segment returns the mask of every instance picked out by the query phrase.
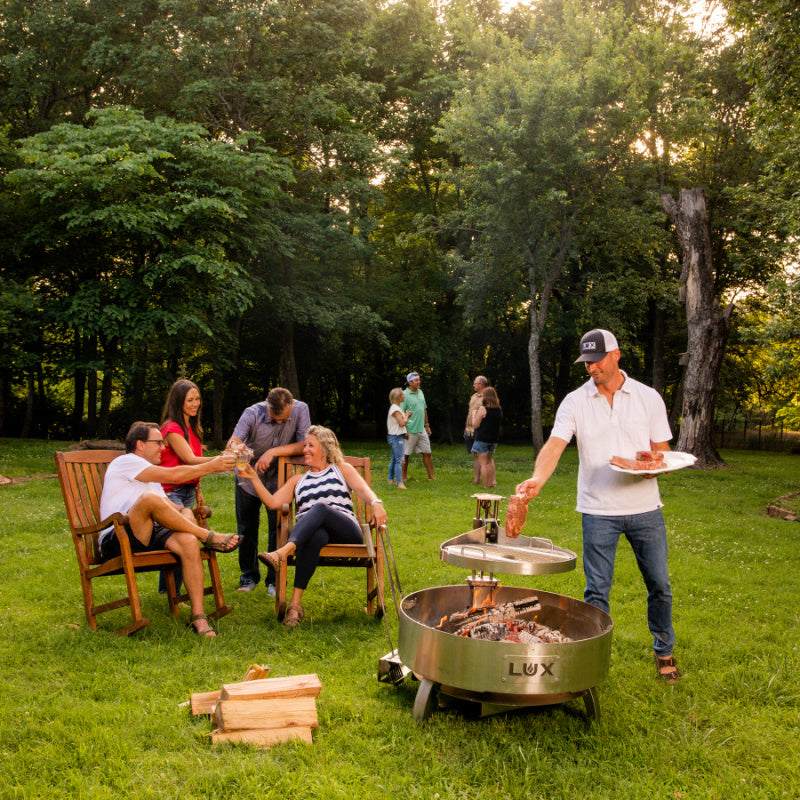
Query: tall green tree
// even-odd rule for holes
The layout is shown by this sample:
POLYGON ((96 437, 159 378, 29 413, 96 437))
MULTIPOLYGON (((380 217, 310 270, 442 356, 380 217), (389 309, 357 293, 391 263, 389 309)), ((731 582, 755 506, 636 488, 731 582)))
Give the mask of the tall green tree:
POLYGON ((543 445, 541 352, 552 299, 570 265, 580 258, 582 232, 600 215, 631 217, 622 225, 631 225, 639 210, 629 203, 623 178, 626 166, 634 156, 641 101, 629 76, 624 16, 611 12, 601 20, 574 4, 566 3, 558 32, 548 35, 548 46, 525 47, 509 41, 504 45, 505 53, 462 92, 442 123, 442 137, 463 155, 463 164, 453 175, 466 196, 464 224, 471 237, 471 250, 463 265, 468 274, 462 291, 477 304, 496 291, 529 319, 528 354, 529 358, 532 438, 536 450, 543 445))
POLYGON ((211 340, 232 313, 239 313, 253 301, 256 291, 243 259, 253 250, 263 251, 265 239, 279 240, 278 231, 269 221, 269 207, 279 201, 291 173, 271 151, 209 140, 200 126, 179 124, 165 118, 148 122, 140 112, 119 108, 88 113, 88 126, 63 124, 24 140, 19 151, 24 165, 5 176, 5 208, 13 207, 19 236, 5 270, 13 277, 35 276, 38 295, 50 310, 53 320, 71 339, 75 394, 73 435, 80 435, 87 371, 102 372, 105 379, 101 415, 106 416, 111 399, 110 377, 125 363, 138 363, 150 336, 198 335, 211 340))

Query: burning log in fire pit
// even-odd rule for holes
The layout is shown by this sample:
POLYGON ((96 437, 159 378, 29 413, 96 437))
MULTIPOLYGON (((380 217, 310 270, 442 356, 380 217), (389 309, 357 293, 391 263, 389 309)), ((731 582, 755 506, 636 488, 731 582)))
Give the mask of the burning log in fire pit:
POLYGON ((571 638, 564 635, 560 631, 538 623, 534 621, 521 621, 515 622, 488 622, 476 625, 466 632, 458 632, 461 636, 492 641, 506 641, 527 644, 560 643, 572 642, 571 638))
POLYGON ((506 641, 526 644, 557 643, 572 642, 571 638, 564 635, 560 631, 538 623, 534 620, 527 620, 520 618, 523 614, 541 610, 537 595, 495 606, 456 612, 444 617, 436 628, 445 632, 464 637, 489 641, 506 641))
POLYGON ((540 610, 538 599, 535 595, 499 605, 477 608, 473 607, 465 611, 457 611, 442 618, 436 629, 468 637, 470 630, 477 625, 489 622, 514 622, 520 614, 540 610))

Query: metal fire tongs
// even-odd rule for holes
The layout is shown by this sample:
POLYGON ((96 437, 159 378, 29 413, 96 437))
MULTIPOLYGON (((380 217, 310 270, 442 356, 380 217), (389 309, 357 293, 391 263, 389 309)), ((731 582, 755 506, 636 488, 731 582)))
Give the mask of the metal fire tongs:
MULTIPOLYGON (((372 546, 372 537, 368 536, 364 538, 369 541, 368 549, 374 571, 379 603, 383 612, 383 619, 390 650, 386 655, 379 659, 378 672, 378 681, 399 685, 412 671, 402 663, 397 650, 394 646, 386 612, 385 598, 378 577, 377 554, 372 546)), ((402 597, 402 590, 391 543, 386 526, 378 526, 376 535, 381 539, 390 587, 398 619, 400 615, 400 602, 398 597, 402 597)))

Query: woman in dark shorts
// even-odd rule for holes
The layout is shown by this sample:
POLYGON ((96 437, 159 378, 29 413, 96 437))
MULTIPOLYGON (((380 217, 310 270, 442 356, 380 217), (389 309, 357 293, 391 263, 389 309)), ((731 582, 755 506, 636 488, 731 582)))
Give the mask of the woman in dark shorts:
POLYGON ((502 421, 502 411, 496 391, 491 387, 486 387, 481 394, 482 404, 473 414, 474 441, 472 451, 477 456, 478 468, 484 490, 496 487, 496 472, 493 454, 499 440, 500 428, 502 421))

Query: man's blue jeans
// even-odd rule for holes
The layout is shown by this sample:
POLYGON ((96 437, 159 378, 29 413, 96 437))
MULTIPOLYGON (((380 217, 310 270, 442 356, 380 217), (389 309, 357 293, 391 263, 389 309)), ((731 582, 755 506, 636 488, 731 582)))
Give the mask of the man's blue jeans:
MULTIPOLYGON (((263 504, 259 498, 245 492, 237 482, 235 488, 235 507, 237 523, 237 534, 241 537, 238 552, 239 562, 241 574, 240 579, 241 584, 252 582, 258 584, 260 580, 260 564, 257 557, 259 546, 259 531, 260 515, 263 504)), ((275 550, 277 546, 277 511, 266 509, 268 518, 268 550, 275 550)), ((267 584, 275 584, 275 574, 273 568, 269 566, 266 580, 267 584)))
POLYGON ((625 535, 631 545, 647 589, 647 609, 648 627, 654 637, 654 650, 660 657, 672 655, 675 637, 672 621, 672 596, 668 573, 666 529, 661 509, 645 513, 625 516, 604 516, 583 514, 583 558, 586 583, 584 598, 586 602, 608 613, 616 550, 620 535, 625 535))

